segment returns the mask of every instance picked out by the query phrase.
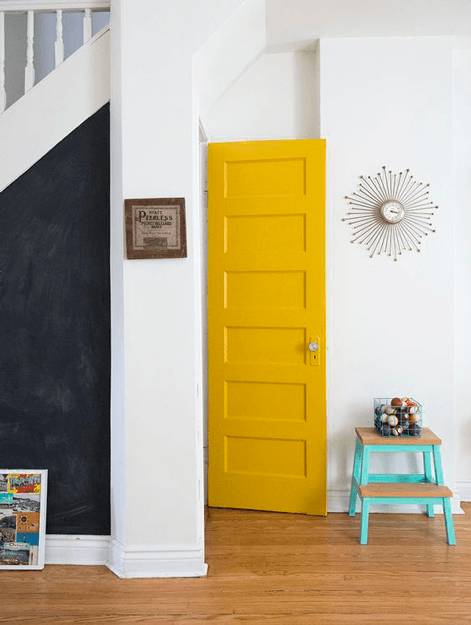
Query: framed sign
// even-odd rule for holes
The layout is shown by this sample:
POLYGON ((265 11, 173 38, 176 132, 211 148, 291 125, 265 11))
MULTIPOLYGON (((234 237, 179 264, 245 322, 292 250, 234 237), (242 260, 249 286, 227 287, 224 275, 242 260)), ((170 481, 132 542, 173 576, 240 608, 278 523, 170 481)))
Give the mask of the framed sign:
POLYGON ((154 199, 125 199, 126 246, 128 259, 171 258, 183 258, 187 256, 186 226, 185 213, 185 198, 158 198, 154 199))
POLYGON ((47 485, 47 470, 18 470, 0 469, 0 569, 29 569, 36 570, 44 568, 45 556, 45 540, 47 485))

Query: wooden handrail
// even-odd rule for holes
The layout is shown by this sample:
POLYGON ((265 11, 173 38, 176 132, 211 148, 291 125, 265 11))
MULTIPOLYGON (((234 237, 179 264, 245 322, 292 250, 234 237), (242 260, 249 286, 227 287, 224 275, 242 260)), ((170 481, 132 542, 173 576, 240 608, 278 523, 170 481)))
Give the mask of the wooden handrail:
POLYGON ((76 0, 33 0, 29 1, 23 0, 0 0, 0 11, 3 12, 25 13, 29 11, 42 12, 54 12, 58 10, 65 12, 70 11, 75 12, 90 9, 93 11, 109 11, 110 7, 110 0, 90 0, 86 1, 76 0))

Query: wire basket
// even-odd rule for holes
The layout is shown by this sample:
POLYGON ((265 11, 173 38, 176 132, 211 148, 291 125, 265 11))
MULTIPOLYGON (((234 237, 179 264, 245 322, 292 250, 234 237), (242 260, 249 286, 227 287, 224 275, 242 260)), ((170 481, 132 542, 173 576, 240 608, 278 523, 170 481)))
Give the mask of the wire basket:
POLYGON ((397 437, 420 437, 422 429, 422 404, 413 398, 408 397, 404 398, 395 397, 393 398, 374 398, 374 425, 375 429, 381 436, 388 437, 392 436, 397 437))

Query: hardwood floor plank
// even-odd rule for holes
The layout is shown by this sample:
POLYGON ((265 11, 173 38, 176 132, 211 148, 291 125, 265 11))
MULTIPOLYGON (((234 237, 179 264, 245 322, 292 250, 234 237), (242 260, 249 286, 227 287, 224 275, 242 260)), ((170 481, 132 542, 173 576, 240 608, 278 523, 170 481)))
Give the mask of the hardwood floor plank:
POLYGON ((448 547, 442 515, 430 520, 426 515, 398 514, 372 514, 370 522, 370 544, 359 546, 359 517, 353 519, 344 514, 330 514, 326 518, 236 510, 209 509, 206 514, 206 544, 209 575, 205 578, 120 580, 105 567, 48 566, 41 572, 2 571, 0 575, 3 593, 0 612, 0 623, 7 625, 194 625, 202 624, 323 625, 399 624, 408 621, 416 625, 451 625, 471 622, 471 504, 465 504, 466 514, 454 517, 458 546, 448 547))

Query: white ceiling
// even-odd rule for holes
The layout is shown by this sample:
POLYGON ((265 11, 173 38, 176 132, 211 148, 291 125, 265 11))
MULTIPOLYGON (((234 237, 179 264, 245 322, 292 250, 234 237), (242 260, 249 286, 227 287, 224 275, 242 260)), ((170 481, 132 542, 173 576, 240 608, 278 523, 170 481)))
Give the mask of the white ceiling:
POLYGON ((267 31, 268 45, 270 50, 298 49, 318 38, 342 37, 438 36, 452 36, 462 38, 471 38, 471 0, 267 0, 267 31))

